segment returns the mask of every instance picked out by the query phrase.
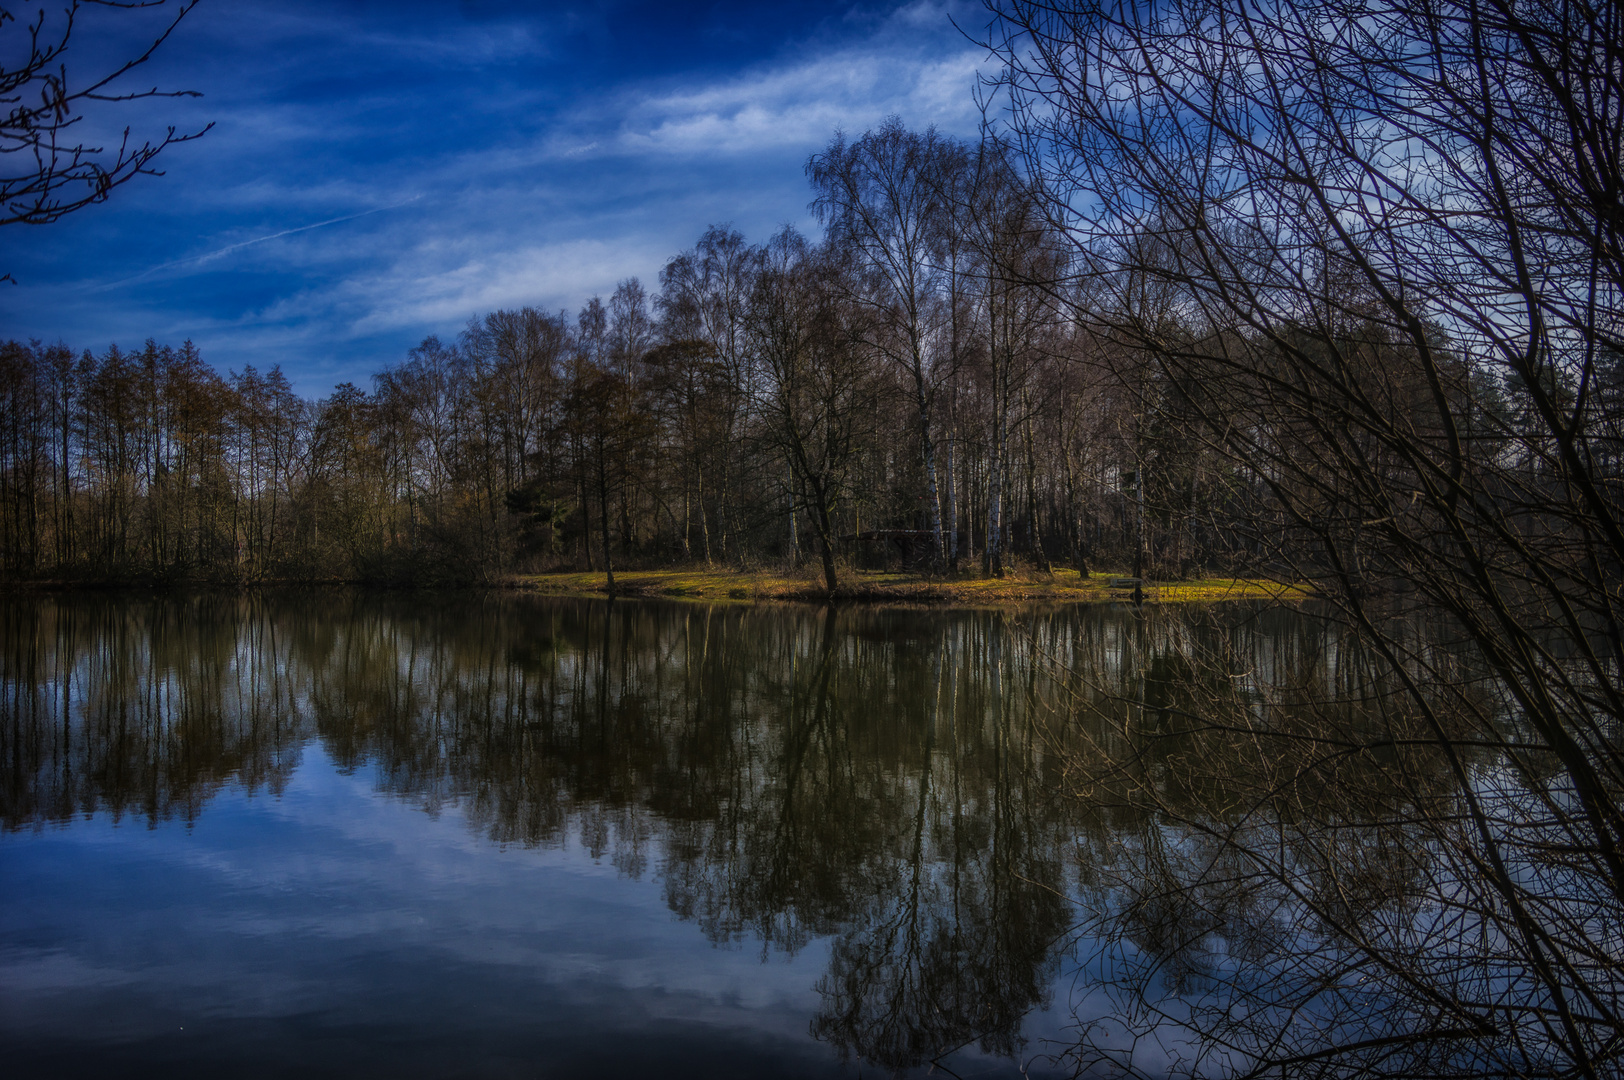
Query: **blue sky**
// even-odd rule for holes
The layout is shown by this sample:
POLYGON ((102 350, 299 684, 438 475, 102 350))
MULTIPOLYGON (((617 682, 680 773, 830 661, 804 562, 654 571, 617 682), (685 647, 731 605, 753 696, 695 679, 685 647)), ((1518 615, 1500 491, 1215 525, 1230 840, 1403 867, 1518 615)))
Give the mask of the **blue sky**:
MULTIPOLYGON (((361 384, 428 334, 455 335, 472 315, 519 305, 571 309, 634 274, 653 290, 662 264, 712 224, 730 223, 756 241, 786 222, 811 230, 803 164, 839 127, 855 135, 893 112, 910 125, 972 136, 980 119, 972 94, 984 54, 954 26, 981 27, 981 8, 959 0, 888 4, 694 4, 252 0, 205 0, 137 81, 202 91, 202 99, 131 104, 106 114, 144 134, 163 124, 216 126, 205 138, 165 153, 166 177, 137 179, 107 202, 48 226, 7 228, 5 264, 21 284, 0 287, 3 336, 65 342, 76 349, 192 339, 221 371, 280 364, 302 394, 318 397, 342 380, 361 384)), ((127 49, 148 28, 124 16, 88 26, 70 59, 87 66, 127 49)))

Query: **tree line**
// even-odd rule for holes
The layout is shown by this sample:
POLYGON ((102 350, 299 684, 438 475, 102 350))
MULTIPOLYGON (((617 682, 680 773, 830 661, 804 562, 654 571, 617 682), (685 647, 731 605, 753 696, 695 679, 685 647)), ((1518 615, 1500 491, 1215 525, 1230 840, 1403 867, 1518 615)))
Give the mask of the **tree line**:
MULTIPOLYGON (((574 313, 502 309, 472 320, 454 341, 430 337, 363 388, 346 383, 320 401, 299 397, 279 368, 218 374, 191 344, 75 353, 64 345, 10 342, 0 348, 0 562, 11 579, 471 581, 548 568, 687 563, 818 565, 832 590, 839 562, 913 564, 939 572, 1109 565, 1165 577, 1279 568, 1275 476, 1219 446, 1215 433, 1245 430, 1255 404, 1215 409, 1208 373, 1161 363, 1126 326, 1167 341, 1196 340, 1199 332, 1151 270, 1170 261, 1160 232, 1139 231, 1134 266, 1093 275, 1049 203, 1054 188, 997 139, 964 143, 892 121, 851 141, 839 135, 806 166, 824 236, 813 241, 788 227, 760 245, 719 226, 667 262, 652 294, 634 277, 574 313)), ((1473 453, 1495 461, 1539 416, 1524 381, 1474 365, 1437 324, 1424 334, 1473 423, 1473 453)), ((1287 332, 1305 340, 1355 343, 1397 374, 1383 405, 1396 424, 1425 423, 1426 385, 1412 354, 1377 319, 1341 320, 1335 331, 1309 324, 1287 332)), ((1588 408, 1617 428, 1621 371, 1615 354, 1588 408)))

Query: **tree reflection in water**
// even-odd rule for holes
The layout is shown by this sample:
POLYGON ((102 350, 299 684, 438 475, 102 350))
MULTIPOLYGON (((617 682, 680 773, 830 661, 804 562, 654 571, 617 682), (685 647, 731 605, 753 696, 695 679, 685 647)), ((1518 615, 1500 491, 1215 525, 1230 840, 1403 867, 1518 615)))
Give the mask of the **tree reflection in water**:
MULTIPOLYGON (((1188 822, 1224 820, 1231 793, 1258 791, 1257 761, 1187 720, 1219 702, 1251 701, 1273 684, 1316 685, 1356 728, 1369 702, 1315 619, 1290 611, 1156 614, 1106 607, 1021 614, 606 604, 508 597, 479 600, 255 594, 168 599, 89 596, 13 599, 0 604, 0 816, 12 831, 89 813, 194 820, 224 783, 277 792, 313 738, 344 768, 371 767, 387 792, 433 811, 454 801, 492 842, 541 847, 578 843, 630 876, 656 875, 671 909, 714 941, 794 954, 816 938, 832 938, 812 1032, 855 1058, 901 1070, 975 1043, 992 1054, 1022 1054, 1023 1019, 1046 1000, 1077 927, 1091 914, 1110 965, 1095 974, 1132 995, 1112 1005, 1121 1017, 1168 1000, 1153 982, 1196 1003, 1218 965, 1273 958, 1292 911, 1239 866, 1216 873, 1234 853, 1188 822), (1190 656, 1228 650, 1230 666, 1191 665, 1190 656)), ((1333 849, 1304 848, 1354 921, 1401 903, 1425 853, 1391 831, 1346 830, 1333 849)), ((1392 810, 1368 762, 1349 758, 1333 805, 1280 804, 1270 818, 1282 838, 1303 814, 1372 822, 1392 810)), ((1108 1061, 1094 1016, 1084 1016, 1084 1066, 1108 1061)))

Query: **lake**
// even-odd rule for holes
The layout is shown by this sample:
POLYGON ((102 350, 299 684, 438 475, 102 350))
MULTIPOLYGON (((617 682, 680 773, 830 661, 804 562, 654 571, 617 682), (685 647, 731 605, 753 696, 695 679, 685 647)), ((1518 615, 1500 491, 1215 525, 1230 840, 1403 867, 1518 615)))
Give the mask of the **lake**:
POLYGON ((1101 606, 1019 612, 639 603, 473 594, 353 594, 338 592, 197 596, 55 595, 0 600, 0 1039, 11 1076, 875 1076, 943 1069, 956 1076, 1063 1075, 1080 1027, 1104 1012, 1112 971, 1079 912, 1114 844, 1145 823, 1120 806, 1108 813, 1078 785, 1079 725, 1068 702, 1177 683, 1166 662, 1191 635, 1215 635, 1244 652, 1250 680, 1289 667, 1335 682, 1335 635, 1292 609, 1239 607, 1190 613, 1101 606))

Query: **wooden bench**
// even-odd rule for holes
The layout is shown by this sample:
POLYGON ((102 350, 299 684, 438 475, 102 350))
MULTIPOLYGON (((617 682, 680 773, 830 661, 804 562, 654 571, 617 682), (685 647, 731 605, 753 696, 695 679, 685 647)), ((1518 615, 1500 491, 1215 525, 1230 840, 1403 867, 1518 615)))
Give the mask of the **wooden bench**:
POLYGON ((1112 577, 1107 584, 1107 589, 1143 589, 1143 579, 1134 577, 1112 577))

